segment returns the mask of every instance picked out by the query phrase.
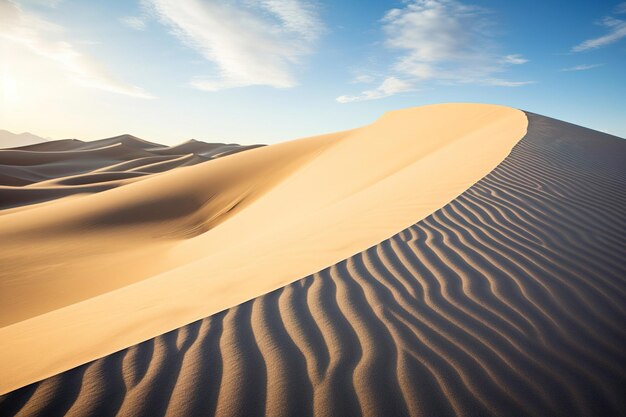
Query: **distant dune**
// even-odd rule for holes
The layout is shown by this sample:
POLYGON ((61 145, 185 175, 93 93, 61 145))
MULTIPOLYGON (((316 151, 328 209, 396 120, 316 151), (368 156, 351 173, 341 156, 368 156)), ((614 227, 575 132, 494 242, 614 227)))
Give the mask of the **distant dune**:
POLYGON ((232 144, 207 143, 193 140, 180 145, 169 147, 160 145, 137 138, 131 135, 123 135, 115 137, 87 142, 74 139, 61 140, 35 144, 12 149, 0 149, 0 209, 13 208, 25 205, 30 205, 77 194, 83 195, 107 190, 146 178, 153 174, 180 167, 193 165, 223 156, 260 146, 260 145, 241 146, 232 144))
POLYGON ((16 134, 9 131, 0 129, 0 149, 5 148, 21 147, 22 146, 30 145, 46 141, 46 139, 40 137, 27 132, 16 134))
POLYGON ((46 174, 40 181, 5 187, 12 201, 0 216, 0 320, 0 392, 0 415, 437 416, 602 416, 626 414, 626 327, 626 141, 553 119, 499 106, 451 104, 396 111, 363 128, 258 148, 211 160, 241 148, 216 146, 204 156, 197 141, 166 149, 150 144, 132 147, 126 140, 111 140, 89 149, 70 143, 0 153, 0 173, 23 178, 46 174), (19 197, 20 189, 60 190, 113 183, 109 189, 87 188, 73 196, 60 192, 49 198, 19 197), (107 160, 122 146, 127 160, 107 160))

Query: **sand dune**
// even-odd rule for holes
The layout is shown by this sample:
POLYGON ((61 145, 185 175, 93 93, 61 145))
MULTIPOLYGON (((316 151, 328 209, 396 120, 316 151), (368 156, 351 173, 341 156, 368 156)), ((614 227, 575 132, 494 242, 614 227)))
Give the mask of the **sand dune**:
POLYGON ((172 147, 163 146, 137 138, 131 135, 123 135, 110 138, 89 142, 72 139, 46 142, 9 149, 0 149, 0 209, 13 208, 52 200, 74 195, 83 195, 104 191, 134 182, 150 174, 155 174, 181 167, 193 165, 230 154, 253 148, 258 146, 243 146, 228 144, 218 144, 195 141, 172 147))
MULTIPOLYGON (((445 205, 493 169, 526 132, 527 119, 521 111, 499 106, 451 104, 422 107, 389 113, 371 125, 359 129, 258 148, 151 176, 121 180, 129 183, 105 191, 26 208, 0 216, 0 262, 7 267, 0 273, 0 338, 11 342, 0 345, 0 372, 10 377, 1 379, 0 392, 8 391, 111 353, 271 291, 368 248, 445 205)), ((106 152, 117 146, 132 147, 136 140, 109 142, 71 153, 91 154, 106 152)), ((138 157, 151 150, 142 145, 136 148, 138 157)), ((105 188, 107 182, 88 185, 105 188)), ((65 185, 60 188, 74 188, 86 185, 65 185)))
POLYGON ((528 133, 500 165, 450 203, 392 237, 338 263, 267 294, 123 350, 0 397, 0 415, 77 415, 358 416, 612 416, 626 413, 623 389, 626 384, 626 265, 623 255, 626 244, 626 186, 625 143, 617 138, 529 113, 528 133))

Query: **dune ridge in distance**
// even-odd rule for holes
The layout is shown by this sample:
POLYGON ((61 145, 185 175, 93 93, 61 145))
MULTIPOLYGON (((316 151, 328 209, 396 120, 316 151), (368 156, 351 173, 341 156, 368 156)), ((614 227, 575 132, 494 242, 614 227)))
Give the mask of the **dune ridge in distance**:
POLYGON ((495 169, 444 206, 388 239, 295 282, 195 322, 0 397, 0 415, 335 416, 586 416, 623 415, 626 411, 623 388, 626 384, 625 280, 626 214, 626 144, 622 139, 529 113, 527 134, 495 169))
POLYGON ((208 143, 192 140, 176 146, 168 147, 149 142, 130 135, 121 135, 115 137, 89 142, 72 139, 53 141, 0 150, 0 209, 4 209, 0 214, 5 214, 18 211, 19 207, 28 206, 77 194, 83 195, 103 191, 150 177, 150 175, 180 167, 193 165, 213 159, 260 146, 256 145, 243 146, 232 144, 208 143))

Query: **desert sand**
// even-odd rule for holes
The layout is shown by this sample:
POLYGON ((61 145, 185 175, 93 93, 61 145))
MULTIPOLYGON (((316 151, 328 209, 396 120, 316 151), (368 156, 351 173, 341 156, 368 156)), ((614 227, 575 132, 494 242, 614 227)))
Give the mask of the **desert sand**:
POLYGON ((422 107, 389 113, 367 127, 253 149, 183 167, 196 153, 154 152, 155 144, 138 147, 128 159, 88 166, 76 153, 98 154, 97 162, 120 146, 115 140, 90 148, 0 150, 0 161, 19 161, 34 173, 38 165, 73 165, 75 170, 17 186, 7 186, 0 218, 1 305, 0 392, 0 415, 264 415, 271 416, 618 415, 626 412, 623 389, 626 383, 626 302, 624 249, 626 245, 626 141, 544 117, 499 106, 454 104, 422 107), (22 200, 16 189, 56 190, 110 182, 111 188, 52 193, 22 200), (153 171, 137 168, 170 162, 153 171), (173 156, 160 161, 154 154, 173 156))

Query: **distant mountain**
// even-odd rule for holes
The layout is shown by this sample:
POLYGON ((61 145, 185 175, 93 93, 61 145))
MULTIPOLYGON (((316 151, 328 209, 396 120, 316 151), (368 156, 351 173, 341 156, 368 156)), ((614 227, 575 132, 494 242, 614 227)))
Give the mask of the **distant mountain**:
POLYGON ((48 141, 45 139, 40 137, 33 134, 27 132, 19 134, 17 134, 4 130, 0 129, 0 148, 10 148, 23 146, 48 141))

